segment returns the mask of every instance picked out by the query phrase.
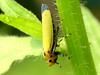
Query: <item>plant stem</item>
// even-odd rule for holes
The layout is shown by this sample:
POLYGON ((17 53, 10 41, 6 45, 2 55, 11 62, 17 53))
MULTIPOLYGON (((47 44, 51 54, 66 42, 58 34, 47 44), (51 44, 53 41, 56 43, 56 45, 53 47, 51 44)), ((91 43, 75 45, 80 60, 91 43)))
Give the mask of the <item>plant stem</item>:
POLYGON ((88 40, 87 37, 85 27, 83 22, 82 15, 81 13, 79 0, 57 0, 57 3, 60 17, 64 33, 65 37, 65 40, 68 48, 68 52, 71 57, 71 60, 74 72, 75 72, 75 75, 96 75, 96 71, 94 65, 94 64, 91 53, 88 40))

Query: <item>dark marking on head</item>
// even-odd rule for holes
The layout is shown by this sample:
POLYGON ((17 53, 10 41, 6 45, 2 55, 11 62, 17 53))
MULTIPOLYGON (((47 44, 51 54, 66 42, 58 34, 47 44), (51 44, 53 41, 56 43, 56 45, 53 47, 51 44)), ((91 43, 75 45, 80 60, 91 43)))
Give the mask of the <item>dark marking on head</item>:
POLYGON ((50 55, 50 58, 54 56, 52 55, 50 55))
POLYGON ((49 62, 52 62, 52 60, 49 60, 49 62))
POLYGON ((51 53, 51 51, 48 51, 48 53, 51 53))

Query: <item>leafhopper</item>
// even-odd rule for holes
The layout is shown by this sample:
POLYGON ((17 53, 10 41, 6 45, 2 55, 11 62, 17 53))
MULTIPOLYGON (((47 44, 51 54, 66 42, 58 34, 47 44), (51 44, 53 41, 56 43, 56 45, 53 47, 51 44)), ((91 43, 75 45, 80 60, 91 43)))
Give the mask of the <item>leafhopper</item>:
POLYGON ((54 63, 58 64, 57 61, 57 57, 58 59, 59 52, 56 52, 54 49, 55 44, 54 37, 55 39, 54 35, 54 31, 53 26, 51 13, 47 5, 48 4, 42 4, 41 11, 42 9, 42 32, 43 44, 43 48, 44 54, 43 55, 45 59, 46 59, 49 64, 49 66, 56 64, 54 63))

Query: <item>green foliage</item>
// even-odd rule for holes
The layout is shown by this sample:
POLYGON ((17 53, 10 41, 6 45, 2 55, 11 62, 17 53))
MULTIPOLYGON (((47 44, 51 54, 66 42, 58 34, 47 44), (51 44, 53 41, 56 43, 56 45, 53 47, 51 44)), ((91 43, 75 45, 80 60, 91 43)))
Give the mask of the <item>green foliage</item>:
POLYGON ((4 22, 5 23, 18 29, 29 35, 33 36, 33 38, 40 40, 41 40, 41 23, 34 14, 29 11, 23 7, 13 0, 0 0, 0 7, 1 9, 4 13, 4 15, 0 15, 0 21, 4 22))
POLYGON ((41 33, 41 24, 37 23, 36 21, 27 19, 25 18, 19 17, 15 17, 4 15, 0 15, 0 20, 5 23, 18 29, 28 34, 29 35, 33 36, 35 39, 39 39, 40 40, 42 35, 41 35, 40 31, 41 33))
MULTIPOLYGON (((90 45, 96 68, 98 75, 100 75, 99 72, 100 71, 99 68, 99 52, 100 46, 99 48, 100 42, 100 35, 97 33, 100 31, 100 27, 98 22, 97 21, 89 12, 86 8, 82 7, 83 16, 86 29, 86 31, 85 30, 84 25, 83 23, 78 0, 57 0, 61 18, 64 31, 66 38, 67 36, 66 41, 67 45, 70 56, 72 56, 71 61, 66 58, 68 57, 60 57, 60 55, 58 60, 62 67, 60 69, 59 65, 55 65, 52 67, 48 67, 47 62, 46 64, 43 58, 42 60, 41 51, 42 53, 41 46, 39 46, 37 50, 35 47, 36 47, 35 44, 40 45, 41 45, 41 41, 42 31, 41 23, 34 14, 29 11, 17 3, 13 0, 0 0, 0 9, 5 13, 0 15, 0 21, 1 21, 11 26, 16 28, 25 33, 32 36, 33 38, 33 42, 31 40, 32 38, 28 37, 0 37, 0 73, 3 73, 3 75, 32 75, 34 74, 39 75, 43 74, 44 75, 96 75, 92 58, 91 57, 91 53, 89 48, 89 44, 87 40, 86 32, 87 31, 88 38, 92 45, 90 45), (24 59, 20 61, 18 61, 12 62, 15 60, 23 58, 28 55, 32 55, 34 56, 27 57, 24 59), (30 42, 32 42, 33 43, 32 47, 30 42), (7 72, 8 67, 9 69, 7 72), (96 40, 95 42, 93 41, 96 40), (67 10, 66 8, 67 6, 67 10)), ((60 49, 66 50, 66 47, 65 47, 62 42, 60 46, 62 48, 60 49)))
POLYGON ((96 75, 95 67, 93 61, 90 49, 88 40, 86 34, 86 32, 82 17, 80 7, 79 0, 57 0, 58 5, 58 9, 60 13, 59 12, 60 16, 60 17, 62 21, 62 26, 64 31, 66 43, 68 48, 68 52, 71 57, 71 61, 73 66, 73 68, 75 75, 96 75), (66 8, 67 6, 67 10, 66 8))
POLYGON ((91 13, 86 7, 81 6, 82 10, 83 17, 85 25, 86 30, 90 44, 91 50, 95 65, 97 73, 97 75, 100 75, 100 68, 99 70, 100 66, 99 64, 100 62, 100 55, 99 51, 100 47, 100 33, 99 35, 100 29, 100 23, 91 13))

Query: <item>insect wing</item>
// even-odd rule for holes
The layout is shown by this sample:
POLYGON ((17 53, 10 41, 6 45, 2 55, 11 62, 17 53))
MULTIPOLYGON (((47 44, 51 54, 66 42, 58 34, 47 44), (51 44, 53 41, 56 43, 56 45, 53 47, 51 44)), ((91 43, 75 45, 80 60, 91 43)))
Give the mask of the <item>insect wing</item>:
POLYGON ((48 11, 48 6, 46 4, 42 4, 41 11, 42 9, 42 31, 43 35, 42 33, 43 37, 42 35, 43 41, 43 48, 44 52, 47 51, 51 51, 53 43, 53 27, 51 14, 49 9, 48 11))

